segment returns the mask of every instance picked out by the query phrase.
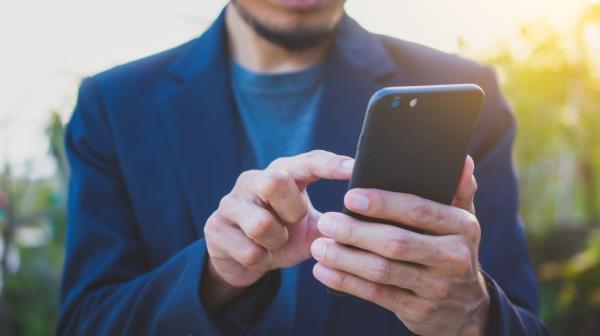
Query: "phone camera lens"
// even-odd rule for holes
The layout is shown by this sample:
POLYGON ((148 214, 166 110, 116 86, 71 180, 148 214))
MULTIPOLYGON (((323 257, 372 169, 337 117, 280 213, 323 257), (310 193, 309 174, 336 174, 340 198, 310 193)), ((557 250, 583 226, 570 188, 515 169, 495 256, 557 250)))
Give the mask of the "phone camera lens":
POLYGON ((396 109, 399 107, 400 107, 401 101, 401 97, 394 97, 391 102, 391 108, 396 109))
POLYGON ((412 109, 413 108, 417 105, 418 101, 418 99, 416 98, 414 98, 410 100, 409 105, 412 109))

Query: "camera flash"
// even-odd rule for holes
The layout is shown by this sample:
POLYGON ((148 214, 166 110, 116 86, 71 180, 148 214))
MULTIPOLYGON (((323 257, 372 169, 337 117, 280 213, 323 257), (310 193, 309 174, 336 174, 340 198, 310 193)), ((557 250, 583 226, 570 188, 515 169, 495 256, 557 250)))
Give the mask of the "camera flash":
POLYGON ((411 107, 415 107, 417 105, 418 101, 418 99, 416 98, 414 98, 410 100, 409 105, 411 107))

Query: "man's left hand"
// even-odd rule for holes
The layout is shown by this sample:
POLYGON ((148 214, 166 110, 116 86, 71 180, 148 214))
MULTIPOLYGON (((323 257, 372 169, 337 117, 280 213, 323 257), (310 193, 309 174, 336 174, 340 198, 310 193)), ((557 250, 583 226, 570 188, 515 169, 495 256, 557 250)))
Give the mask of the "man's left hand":
POLYGON ((418 233, 394 226, 361 221, 340 213, 325 213, 318 221, 319 230, 326 237, 315 240, 311 248, 312 255, 318 261, 313 270, 314 276, 321 282, 329 287, 375 303, 391 311, 412 331, 420 335, 481 335, 485 333, 490 301, 484 279, 479 270, 478 253, 481 231, 474 210, 473 199, 477 186, 473 174, 474 164, 469 156, 465 163, 457 191, 451 207, 411 195, 372 189, 354 189, 348 192, 344 201, 347 208, 358 214, 404 224, 425 233, 418 233))

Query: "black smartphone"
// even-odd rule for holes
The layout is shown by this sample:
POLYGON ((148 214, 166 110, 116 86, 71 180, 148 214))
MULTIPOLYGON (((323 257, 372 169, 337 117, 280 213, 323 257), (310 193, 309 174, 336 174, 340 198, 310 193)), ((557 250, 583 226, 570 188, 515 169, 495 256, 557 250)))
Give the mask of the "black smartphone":
MULTIPOLYGON (((384 88, 373 95, 369 102, 357 148, 353 174, 348 188, 373 188, 396 192, 412 194, 444 204, 450 204, 456 191, 473 132, 482 108, 484 93, 479 86, 472 84, 445 85, 384 88)), ((365 217, 352 212, 344 207, 345 213, 362 220, 386 223, 382 220, 365 217)), ((387 223, 411 229, 399 223, 387 223)), ((336 291, 330 290, 333 294, 342 295, 336 291)))
MULTIPOLYGON (((348 188, 373 188, 416 195, 443 204, 451 204, 458 184, 473 132, 483 104, 484 92, 480 87, 474 84, 460 84, 385 88, 375 93, 369 102, 357 148, 353 174, 348 188)), ((345 209, 345 212, 356 217, 364 218, 345 209)))

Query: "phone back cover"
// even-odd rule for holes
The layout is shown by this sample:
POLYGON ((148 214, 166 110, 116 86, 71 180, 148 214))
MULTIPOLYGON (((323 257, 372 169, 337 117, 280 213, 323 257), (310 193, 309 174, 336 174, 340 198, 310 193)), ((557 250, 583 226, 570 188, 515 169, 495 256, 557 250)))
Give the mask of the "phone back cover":
POLYGON ((348 188, 374 188, 412 194, 444 204, 451 204, 468 150, 472 134, 480 112, 483 100, 483 93, 480 88, 474 85, 443 86, 395 88, 384 89, 370 105, 359 141, 353 175, 348 188), (400 96, 403 102, 395 109, 391 107, 392 99, 400 96), (409 107, 409 101, 416 97, 419 101, 415 107, 409 107))

